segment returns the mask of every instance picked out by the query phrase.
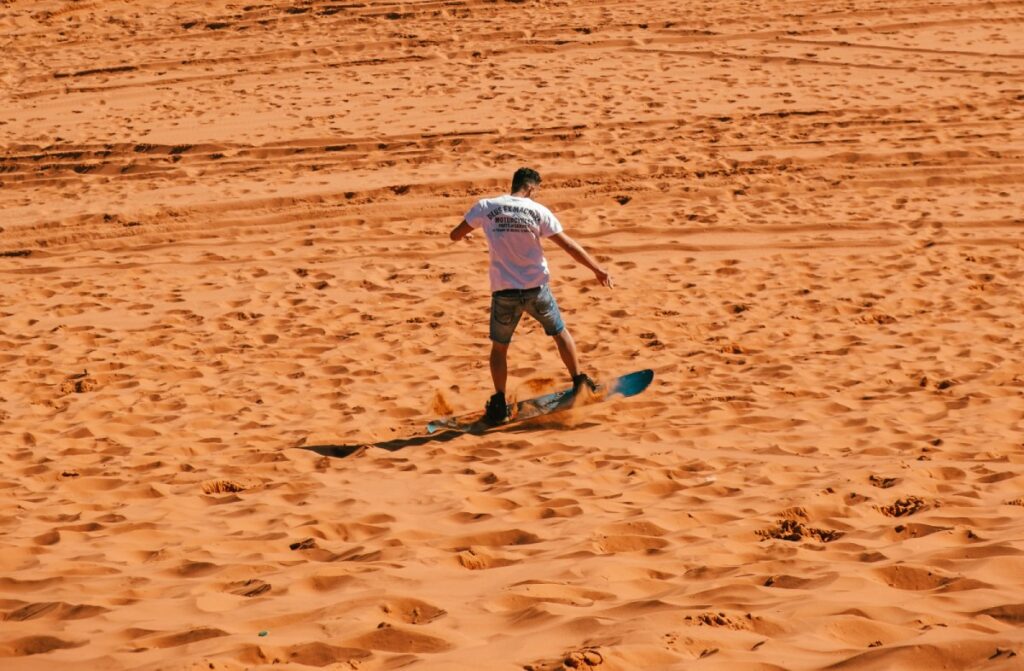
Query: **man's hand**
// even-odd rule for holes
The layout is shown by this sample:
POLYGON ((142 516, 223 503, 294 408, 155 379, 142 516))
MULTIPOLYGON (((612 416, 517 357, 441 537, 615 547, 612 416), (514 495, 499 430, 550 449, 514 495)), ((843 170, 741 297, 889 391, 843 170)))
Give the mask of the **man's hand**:
POLYGON ((450 234, 450 239, 454 242, 464 239, 468 240, 472 240, 472 235, 473 229, 464 219, 460 224, 453 229, 450 234))
POLYGON ((600 283, 604 286, 608 288, 614 288, 614 283, 611 275, 602 269, 599 268, 594 270, 595 276, 600 283))

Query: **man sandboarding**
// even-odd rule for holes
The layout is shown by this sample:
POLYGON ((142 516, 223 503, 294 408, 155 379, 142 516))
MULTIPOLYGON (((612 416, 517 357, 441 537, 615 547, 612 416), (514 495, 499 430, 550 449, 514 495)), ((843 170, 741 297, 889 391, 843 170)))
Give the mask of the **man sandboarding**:
POLYGON ((614 287, 611 276, 577 243, 565 233, 559 221, 548 208, 531 199, 541 185, 541 177, 534 169, 520 168, 514 173, 510 194, 479 200, 469 211, 462 222, 450 232, 452 242, 470 238, 474 229, 483 229, 489 247, 490 265, 489 276, 492 295, 490 315, 490 369, 495 391, 485 406, 484 422, 493 426, 508 420, 508 407, 505 397, 507 378, 507 353, 513 334, 523 313, 528 313, 542 325, 546 334, 553 337, 562 360, 571 376, 574 395, 586 385, 592 392, 597 386, 589 376, 581 372, 575 343, 561 316, 557 303, 548 286, 550 275, 541 244, 541 239, 550 238, 576 261, 591 270, 602 286, 614 287))

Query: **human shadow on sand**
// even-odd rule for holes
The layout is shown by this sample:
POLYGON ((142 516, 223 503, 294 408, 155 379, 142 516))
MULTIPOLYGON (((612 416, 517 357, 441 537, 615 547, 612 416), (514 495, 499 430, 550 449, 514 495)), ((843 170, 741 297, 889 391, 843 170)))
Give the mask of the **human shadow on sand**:
POLYGON ((393 452, 410 447, 420 446, 432 443, 444 443, 464 436, 477 436, 494 433, 528 433, 542 430, 576 428, 588 428, 599 425, 597 422, 575 423, 570 427, 561 422, 548 420, 543 422, 535 421, 527 421, 520 425, 495 427, 486 427, 479 430, 467 431, 446 430, 435 433, 385 440, 372 443, 309 445, 300 445, 296 448, 314 452, 323 456, 343 458, 350 456, 367 448, 376 448, 393 452))
POLYGON ((467 434, 457 431, 444 431, 433 434, 391 439, 372 443, 364 443, 340 445, 306 445, 298 446, 298 449, 308 450, 324 456, 344 458, 368 448, 376 448, 391 451, 397 451, 408 447, 419 446, 435 442, 440 443, 449 441, 467 434))

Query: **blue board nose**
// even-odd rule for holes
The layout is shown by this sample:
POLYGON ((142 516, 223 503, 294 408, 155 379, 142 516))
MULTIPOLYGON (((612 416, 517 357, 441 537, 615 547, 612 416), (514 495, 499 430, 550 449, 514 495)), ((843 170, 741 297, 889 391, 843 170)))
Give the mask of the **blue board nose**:
POLYGON ((650 369, 646 369, 628 374, 619 378, 611 390, 609 395, 633 396, 642 392, 649 386, 653 379, 655 373, 650 369))

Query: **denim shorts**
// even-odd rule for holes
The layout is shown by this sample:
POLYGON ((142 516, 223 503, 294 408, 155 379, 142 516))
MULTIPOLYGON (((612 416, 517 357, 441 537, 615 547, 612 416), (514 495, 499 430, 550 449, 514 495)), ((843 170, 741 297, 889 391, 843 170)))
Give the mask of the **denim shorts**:
POLYGON ((558 305, 547 284, 531 289, 509 289, 492 293, 490 324, 490 340, 508 345, 523 313, 528 313, 542 325, 547 336, 555 336, 562 332, 565 327, 558 305))

